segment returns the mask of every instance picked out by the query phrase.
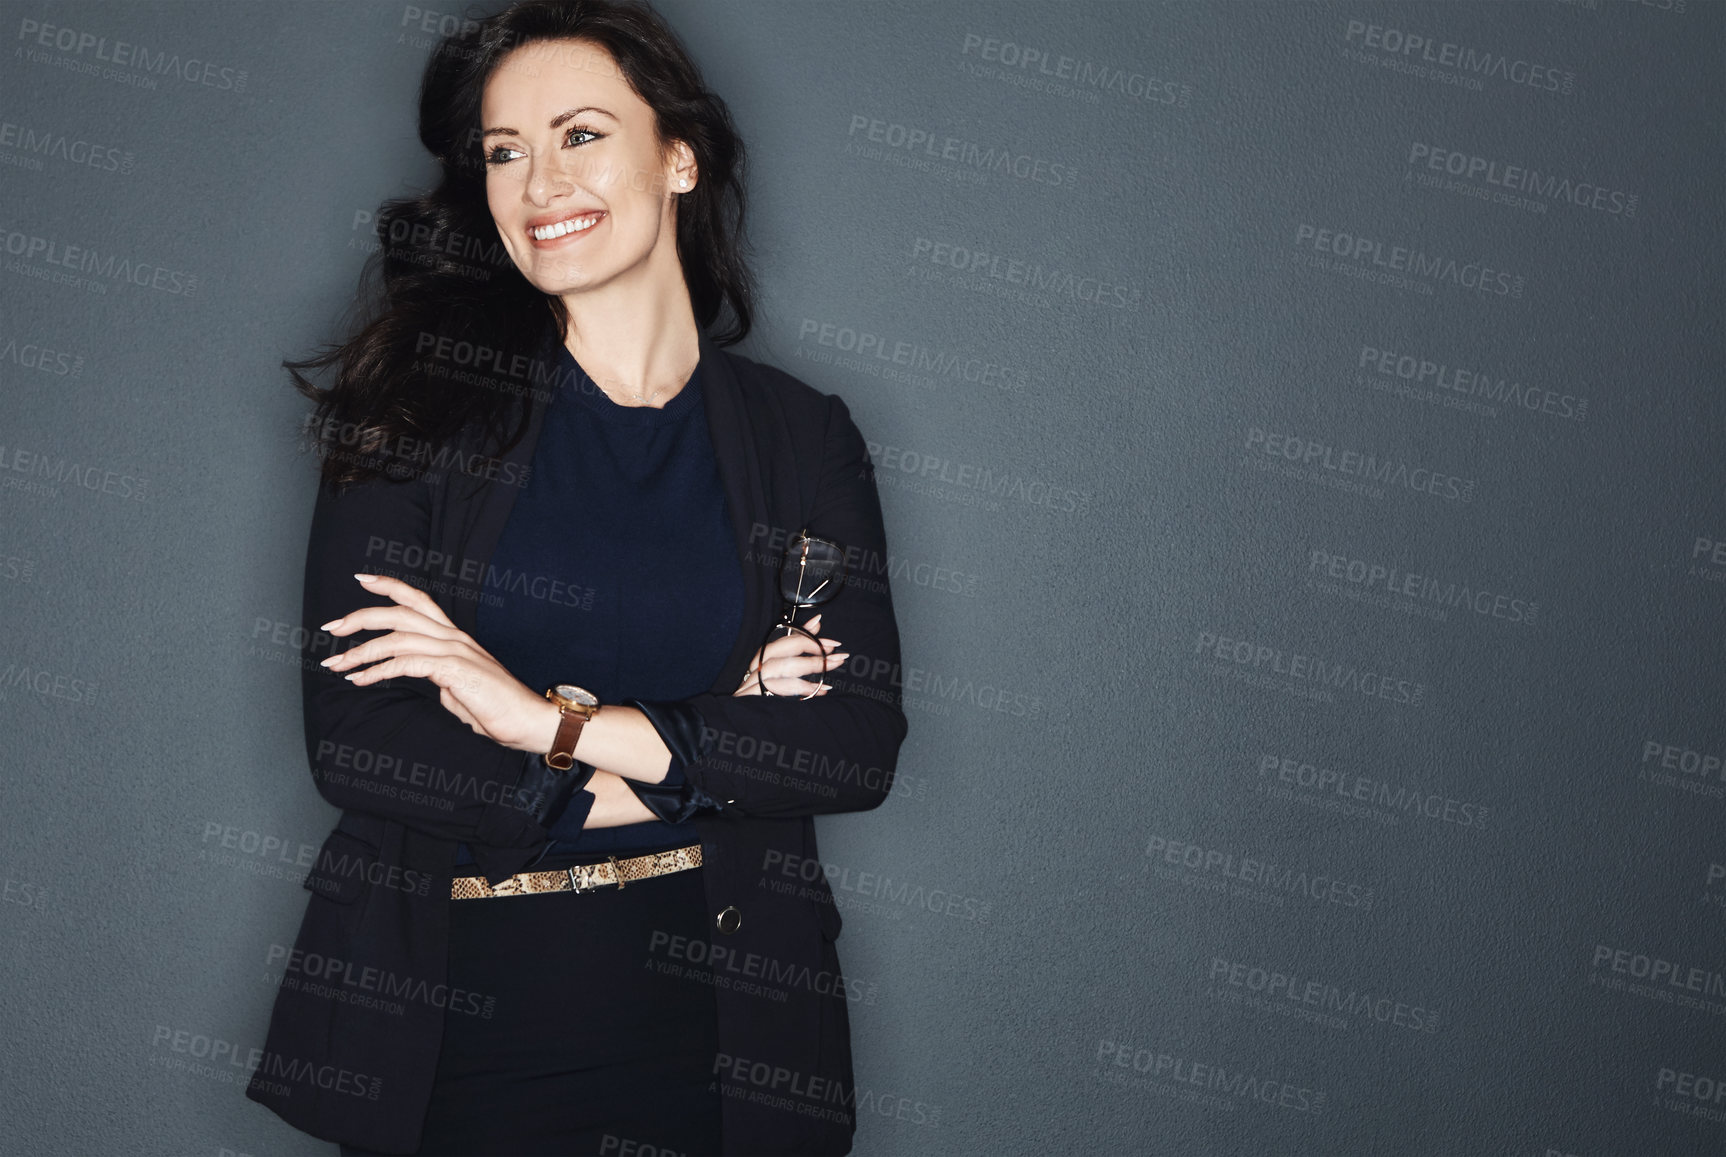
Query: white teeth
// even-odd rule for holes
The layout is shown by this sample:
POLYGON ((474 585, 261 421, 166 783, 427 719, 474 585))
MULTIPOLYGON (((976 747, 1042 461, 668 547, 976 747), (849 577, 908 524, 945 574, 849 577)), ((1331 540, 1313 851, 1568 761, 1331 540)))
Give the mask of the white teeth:
POLYGON ((599 220, 599 214, 575 218, 544 227, 535 228, 529 231, 534 238, 542 241, 549 240, 589 228, 599 220))

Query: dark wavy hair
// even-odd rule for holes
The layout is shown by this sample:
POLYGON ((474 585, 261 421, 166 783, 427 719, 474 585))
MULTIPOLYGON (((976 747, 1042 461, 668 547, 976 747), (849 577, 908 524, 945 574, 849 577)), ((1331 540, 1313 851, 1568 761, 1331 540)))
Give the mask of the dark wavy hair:
POLYGON ((502 455, 526 434, 534 383, 545 384, 549 368, 538 358, 551 334, 564 333, 569 317, 561 298, 534 288, 509 259, 488 208, 480 110, 484 85, 510 51, 533 42, 580 38, 608 49, 628 84, 653 110, 660 143, 681 139, 692 149, 701 178, 692 192, 677 197, 676 245, 696 320, 718 346, 734 344, 749 334, 753 310, 753 281, 744 259, 745 151, 725 103, 708 89, 683 44, 643 0, 522 0, 487 18, 468 22, 435 48, 423 74, 419 103, 419 139, 441 165, 441 180, 428 194, 386 200, 375 217, 379 248, 362 269, 358 314, 347 339, 312 358, 283 361, 298 392, 317 403, 304 428, 321 456, 321 482, 331 487, 382 477, 399 480, 422 477, 433 453, 471 425, 489 438, 490 452, 502 455), (339 366, 333 386, 319 390, 301 371, 339 366))

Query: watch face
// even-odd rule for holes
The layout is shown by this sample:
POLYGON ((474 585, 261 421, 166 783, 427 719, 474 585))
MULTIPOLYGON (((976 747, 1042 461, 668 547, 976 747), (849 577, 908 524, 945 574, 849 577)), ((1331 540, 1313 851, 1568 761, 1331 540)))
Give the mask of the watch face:
POLYGON ((569 684, 559 684, 554 687, 555 694, 573 702, 587 706, 598 706, 598 699, 592 693, 581 687, 569 684))

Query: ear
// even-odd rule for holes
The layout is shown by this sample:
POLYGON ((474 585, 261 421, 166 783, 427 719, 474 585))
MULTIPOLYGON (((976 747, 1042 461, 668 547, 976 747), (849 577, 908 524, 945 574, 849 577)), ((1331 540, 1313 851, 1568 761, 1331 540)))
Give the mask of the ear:
POLYGON ((669 162, 667 170, 667 190, 670 195, 675 196, 688 194, 694 190, 699 178, 699 170, 693 151, 687 143, 679 139, 671 141, 669 147, 669 162), (688 185, 680 185, 679 181, 686 181, 688 185))

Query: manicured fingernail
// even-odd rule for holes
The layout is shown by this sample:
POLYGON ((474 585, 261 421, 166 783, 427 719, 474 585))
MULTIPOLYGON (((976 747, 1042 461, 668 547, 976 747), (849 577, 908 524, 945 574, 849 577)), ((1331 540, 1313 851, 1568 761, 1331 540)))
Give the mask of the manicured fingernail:
POLYGON ((339 617, 322 625, 319 629, 327 632, 337 627, 343 622, 343 618, 339 617))
POLYGON ((362 583, 369 583, 377 580, 378 576, 369 574, 363 574, 357 573, 353 576, 362 583))
POLYGON ((319 665, 326 668, 338 660, 341 656, 331 656, 321 661, 319 665))
POLYGON ((354 680, 364 673, 363 671, 354 671, 345 675, 344 678, 350 681, 354 680))

